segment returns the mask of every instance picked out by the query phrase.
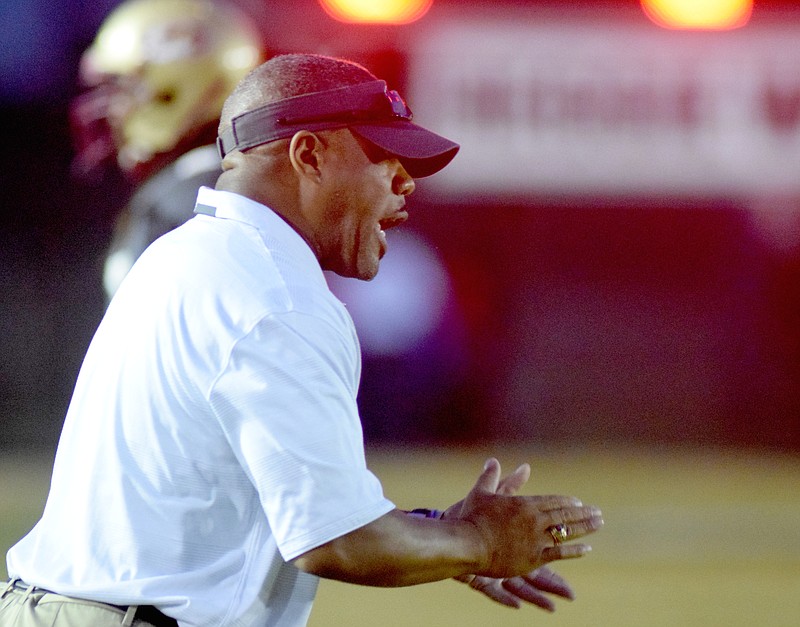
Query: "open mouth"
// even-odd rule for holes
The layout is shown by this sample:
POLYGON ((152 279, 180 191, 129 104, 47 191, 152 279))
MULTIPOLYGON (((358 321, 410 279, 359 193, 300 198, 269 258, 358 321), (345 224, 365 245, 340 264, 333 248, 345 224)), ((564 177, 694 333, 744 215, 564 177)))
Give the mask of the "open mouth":
POLYGON ((378 235, 380 243, 381 251, 380 250, 381 257, 385 254, 388 247, 386 232, 387 231, 400 225, 408 219, 408 215, 406 211, 401 210, 388 217, 381 219, 378 223, 378 235))
POLYGON ((379 221, 380 229, 384 232, 392 228, 399 226, 407 220, 408 216, 407 212, 401 211, 389 217, 383 219, 379 221))

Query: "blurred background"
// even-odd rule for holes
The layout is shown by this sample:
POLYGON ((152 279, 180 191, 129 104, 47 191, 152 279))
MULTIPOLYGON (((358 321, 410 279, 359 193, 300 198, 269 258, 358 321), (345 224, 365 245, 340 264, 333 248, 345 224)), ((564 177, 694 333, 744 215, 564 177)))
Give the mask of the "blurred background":
MULTIPOLYGON (((637 2, 494 2, 434 0, 422 17, 406 25, 356 24, 335 20, 317 0, 240 1, 262 31, 265 55, 302 50, 348 57, 364 64, 404 93, 418 120, 463 144, 452 167, 418 184, 407 226, 390 234, 395 241, 380 278, 368 285, 342 286, 364 340, 365 366, 362 406, 368 439, 447 441, 498 438, 607 442, 611 440, 721 444, 796 451, 800 449, 800 16, 791 2, 756 0, 746 25, 732 30, 675 30, 656 25, 637 2)), ((80 91, 77 66, 103 20, 118 3, 107 0, 72 2, 26 0, 1 7, 0 102, 3 143, 0 227, 0 415, 4 418, 0 447, 53 447, 80 360, 106 304, 100 275, 116 218, 130 192, 130 183, 111 171, 91 181, 74 178, 68 106, 80 91)))
MULTIPOLYGON (((678 577, 655 581, 626 623, 617 612, 596 620, 579 613, 571 624, 587 625, 796 624, 800 586, 800 112, 800 3, 783 0, 558 0, 437 0, 398 2, 399 17, 375 14, 386 2, 240 0, 235 4, 257 24, 265 56, 296 51, 344 56, 363 64, 403 94, 419 121, 463 145, 451 167, 418 183, 407 225, 389 234, 390 249, 378 278, 367 284, 329 278, 352 312, 362 340, 364 367, 360 401, 367 445, 395 491, 414 451, 413 467, 447 475, 436 459, 468 473, 447 489, 468 489, 484 451, 571 465, 568 474, 545 471, 549 490, 573 489, 610 508, 620 526, 603 530, 609 551, 626 546, 635 521, 659 521, 649 532, 698 535, 706 540, 676 553, 703 560, 700 544, 722 561, 715 578, 692 562, 657 562, 678 577), (751 507, 765 512, 781 532, 781 552, 768 548, 751 507), (693 611, 708 606, 708 596, 691 596, 712 580, 719 587, 725 614, 693 611), (741 554, 730 563, 730 542, 753 542, 760 567, 741 554), (679 598, 649 605, 650 593, 672 586, 679 598), (743 522, 741 533, 717 536, 722 520, 743 522), (683 601, 701 621, 694 623, 675 610, 683 601), (759 608, 742 600, 744 591, 758 591, 759 608), (674 512, 698 511, 690 525, 674 512)), ((80 93, 79 62, 107 15, 121 3, 110 0, 21 0, 0 5, 0 177, 0 454, 3 458, 0 503, 12 525, 4 537, 7 546, 36 519, 64 413, 84 351, 105 308, 103 270, 121 211, 133 191, 133 182, 111 167, 100 176, 77 178, 69 108, 80 93)), ((623 549, 627 562, 601 562, 584 583, 599 596, 610 573, 665 574, 623 549)), ((672 550, 668 542, 649 556, 657 560, 672 550)))

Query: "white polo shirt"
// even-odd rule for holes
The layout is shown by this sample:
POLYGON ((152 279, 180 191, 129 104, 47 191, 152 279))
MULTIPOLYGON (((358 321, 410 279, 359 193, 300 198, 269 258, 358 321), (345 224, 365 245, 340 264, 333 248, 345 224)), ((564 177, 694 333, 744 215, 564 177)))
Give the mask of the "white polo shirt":
POLYGON ((9 575, 63 594, 118 604, 154 604, 184 625, 305 625, 316 590, 317 578, 299 571, 286 561, 372 521, 393 509, 375 476, 366 468, 356 397, 361 364, 358 343, 349 314, 329 290, 317 260, 306 242, 282 219, 266 207, 238 195, 202 188, 197 199, 202 214, 153 243, 137 262, 115 296, 89 348, 76 385, 57 452, 51 489, 41 521, 7 554, 9 575))

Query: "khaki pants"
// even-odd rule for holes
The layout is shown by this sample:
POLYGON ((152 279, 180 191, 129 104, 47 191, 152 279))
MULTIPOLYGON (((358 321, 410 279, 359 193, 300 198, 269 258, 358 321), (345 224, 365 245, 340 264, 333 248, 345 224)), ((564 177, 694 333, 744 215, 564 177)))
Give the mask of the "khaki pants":
POLYGON ((30 586, 26 586, 13 582, 0 589, 0 627, 152 627, 150 623, 140 620, 134 620, 136 606, 132 606, 126 611, 105 604, 68 597, 30 586))

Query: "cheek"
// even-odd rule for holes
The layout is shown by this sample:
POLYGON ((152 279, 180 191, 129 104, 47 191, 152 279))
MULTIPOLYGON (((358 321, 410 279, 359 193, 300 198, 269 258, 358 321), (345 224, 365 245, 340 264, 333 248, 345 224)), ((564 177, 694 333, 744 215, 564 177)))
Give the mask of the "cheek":
POLYGON ((351 221, 361 223, 361 228, 370 228, 379 221, 386 203, 386 194, 376 185, 362 183, 358 185, 353 185, 343 191, 342 199, 343 203, 342 211, 346 213, 351 221))

